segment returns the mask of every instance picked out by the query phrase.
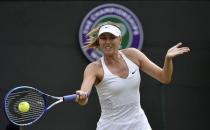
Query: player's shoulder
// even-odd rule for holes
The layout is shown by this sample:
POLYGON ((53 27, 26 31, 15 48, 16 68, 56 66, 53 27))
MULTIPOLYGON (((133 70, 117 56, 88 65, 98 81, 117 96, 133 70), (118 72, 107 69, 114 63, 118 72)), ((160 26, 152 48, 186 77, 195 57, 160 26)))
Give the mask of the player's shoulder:
POLYGON ((87 65, 85 71, 86 74, 90 75, 94 75, 98 78, 96 79, 102 79, 100 77, 104 76, 103 75, 103 70, 102 65, 100 60, 99 60, 92 62, 87 65))
POLYGON ((122 49, 121 52, 123 52, 126 56, 131 57, 136 55, 142 52, 136 48, 124 48, 126 49, 122 49))
POLYGON ((93 70, 97 70, 97 69, 101 68, 101 64, 100 60, 96 60, 98 61, 94 61, 88 64, 86 68, 87 69, 89 69, 93 71, 93 70))
POLYGON ((90 63, 89 62, 89 66, 96 67, 100 67, 101 66, 101 62, 100 59, 95 61, 94 61, 90 63))
POLYGON ((121 52, 129 59, 137 65, 140 66, 142 57, 142 52, 139 50, 135 48, 125 48, 127 49, 122 49, 121 52))

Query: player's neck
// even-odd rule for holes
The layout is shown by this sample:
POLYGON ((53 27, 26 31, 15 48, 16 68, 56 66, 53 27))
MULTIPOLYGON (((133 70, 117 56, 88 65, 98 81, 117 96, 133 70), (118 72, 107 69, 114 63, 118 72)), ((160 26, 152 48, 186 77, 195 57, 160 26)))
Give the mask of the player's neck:
POLYGON ((122 58, 118 50, 117 52, 111 55, 104 55, 104 59, 106 64, 109 65, 120 63, 120 62, 122 58))

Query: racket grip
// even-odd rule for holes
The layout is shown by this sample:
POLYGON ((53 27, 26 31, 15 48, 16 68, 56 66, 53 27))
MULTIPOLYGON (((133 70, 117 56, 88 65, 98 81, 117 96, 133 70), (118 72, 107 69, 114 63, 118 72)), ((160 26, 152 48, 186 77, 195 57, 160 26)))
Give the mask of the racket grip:
POLYGON ((63 96, 63 100, 66 101, 71 101, 75 100, 77 95, 75 94, 71 94, 73 95, 69 95, 63 96))

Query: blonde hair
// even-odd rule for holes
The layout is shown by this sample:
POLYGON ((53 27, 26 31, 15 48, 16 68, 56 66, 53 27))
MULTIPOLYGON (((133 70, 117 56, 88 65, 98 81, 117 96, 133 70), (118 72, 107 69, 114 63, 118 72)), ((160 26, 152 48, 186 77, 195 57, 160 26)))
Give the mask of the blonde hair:
POLYGON ((112 21, 109 21, 105 22, 94 28, 93 27, 89 33, 88 32, 86 36, 90 38, 87 39, 87 42, 84 44, 86 44, 83 48, 83 49, 87 49, 91 48, 95 49, 99 47, 98 34, 99 31, 102 26, 107 25, 112 25, 118 27, 120 30, 120 27, 118 23, 110 22, 112 21))

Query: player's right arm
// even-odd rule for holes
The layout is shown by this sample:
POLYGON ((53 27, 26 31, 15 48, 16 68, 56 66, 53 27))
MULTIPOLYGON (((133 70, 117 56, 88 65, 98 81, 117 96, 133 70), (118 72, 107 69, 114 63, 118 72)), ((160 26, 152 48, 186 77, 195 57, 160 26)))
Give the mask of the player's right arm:
POLYGON ((88 101, 88 95, 89 95, 94 84, 96 80, 97 73, 97 69, 98 67, 97 62, 93 62, 89 64, 88 64, 84 71, 83 81, 81 85, 80 90, 77 90, 76 92, 77 96, 75 101, 79 104, 82 105, 86 105, 88 101))

